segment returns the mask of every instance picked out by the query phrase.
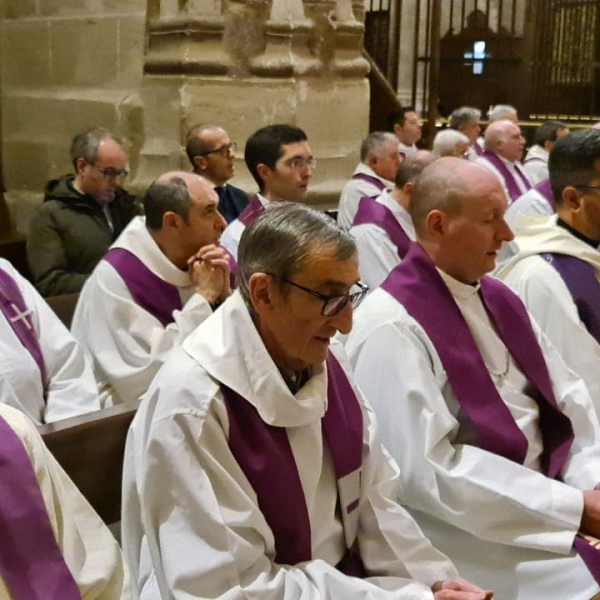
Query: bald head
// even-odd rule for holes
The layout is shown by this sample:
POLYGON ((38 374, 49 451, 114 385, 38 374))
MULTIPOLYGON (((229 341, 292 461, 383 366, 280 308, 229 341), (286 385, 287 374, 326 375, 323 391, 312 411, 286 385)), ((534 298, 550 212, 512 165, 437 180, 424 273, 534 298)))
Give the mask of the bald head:
POLYGON ((489 125, 485 132, 485 150, 495 154, 506 160, 513 162, 520 160, 522 156, 525 140, 521 134, 520 128, 514 122, 507 120, 500 120, 489 125))
POLYGON ((180 215, 186 223, 192 203, 192 198, 205 198, 218 201, 218 197, 211 184, 203 177, 197 174, 184 171, 170 171, 161 175, 150 185, 144 197, 144 209, 146 220, 146 225, 149 229, 158 230, 162 228, 164 217, 167 212, 172 212, 180 215))
POLYGON ((460 213, 463 199, 467 196, 470 187, 479 181, 484 185, 496 186, 501 190, 501 186, 493 173, 486 168, 469 161, 452 157, 445 157, 434 161, 421 172, 412 191, 410 213, 413 222, 418 235, 425 235, 427 215, 433 210, 438 210, 450 215, 456 215, 460 213))
POLYGON ((513 239, 512 233, 504 219, 507 203, 506 195, 497 177, 485 167, 461 159, 446 157, 434 162, 425 169, 417 181, 412 195, 411 214, 416 229, 418 241, 438 268, 462 283, 473 284, 494 268, 497 253, 503 242, 513 239))

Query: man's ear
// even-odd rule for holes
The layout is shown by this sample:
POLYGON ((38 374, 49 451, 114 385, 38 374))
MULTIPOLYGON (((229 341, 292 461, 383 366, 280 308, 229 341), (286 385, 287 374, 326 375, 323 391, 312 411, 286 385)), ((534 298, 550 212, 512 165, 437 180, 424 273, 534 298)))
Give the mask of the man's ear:
POLYGON ((252 275, 248 283, 250 301, 255 311, 259 316, 270 310, 273 304, 274 284, 271 276, 265 273, 259 272, 252 275))
POLYGON ((193 160, 193 163, 196 169, 201 172, 205 170, 207 166, 207 162, 205 157, 201 156, 195 156, 193 160))
POLYGON ((259 163, 256 168, 258 174, 261 180, 264 182, 268 181, 269 178, 271 173, 271 169, 266 165, 262 163, 259 163))
POLYGON ((425 228, 429 236, 434 236, 436 237, 445 235, 447 231, 447 214, 438 209, 435 209, 430 211, 426 217, 425 224, 425 228))
POLYGON ((83 170, 87 163, 87 162, 83 157, 79 157, 76 161, 76 170, 77 174, 80 174, 83 170))
POLYGON ((163 214, 162 225, 162 230, 171 230, 177 234, 180 228, 183 220, 181 216, 176 213, 172 211, 167 211, 163 214))
POLYGON ((563 190, 561 195, 562 201, 563 206, 571 211, 578 211, 581 207, 581 196, 576 188, 571 186, 566 186, 563 190))

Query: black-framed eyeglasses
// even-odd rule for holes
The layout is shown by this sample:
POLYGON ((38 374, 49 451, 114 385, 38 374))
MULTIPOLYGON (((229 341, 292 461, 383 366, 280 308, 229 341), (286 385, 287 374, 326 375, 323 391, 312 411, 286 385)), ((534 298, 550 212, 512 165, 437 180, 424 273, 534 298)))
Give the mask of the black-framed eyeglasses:
POLYGON ((206 156, 214 153, 219 154, 223 157, 226 158, 231 155, 235 155, 237 149, 237 145, 235 142, 231 142, 213 150, 202 153, 201 156, 206 156))
POLYGON ((128 170, 122 169, 124 170, 120 170, 110 167, 104 168, 100 168, 94 164, 91 165, 100 172, 106 179, 113 180, 117 178, 121 178, 122 179, 126 178, 129 174, 128 170))
POLYGON ((307 293, 321 300, 323 303, 321 314, 328 317, 334 316, 343 310, 350 301, 353 308, 357 308, 368 293, 369 289, 368 285, 359 281, 353 286, 359 289, 353 292, 352 289, 349 294, 328 296, 294 282, 284 277, 283 276, 282 281, 307 293))
POLYGON ((593 185, 576 185, 572 187, 575 187, 576 189, 589 190, 600 190, 600 185, 595 186, 593 185))

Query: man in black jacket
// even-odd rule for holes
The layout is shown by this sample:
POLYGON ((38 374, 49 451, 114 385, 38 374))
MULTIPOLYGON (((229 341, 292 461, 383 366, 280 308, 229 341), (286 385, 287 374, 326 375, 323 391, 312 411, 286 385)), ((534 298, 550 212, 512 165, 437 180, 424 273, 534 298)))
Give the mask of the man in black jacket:
POLYGON ((78 292, 93 269, 133 216, 140 212, 133 197, 121 188, 122 181, 127 175, 127 158, 119 142, 109 131, 99 128, 94 128, 74 136, 71 148, 71 158, 76 174, 50 181, 47 185, 43 204, 38 209, 31 222, 27 244, 27 257, 35 286, 43 296, 48 296, 78 292))

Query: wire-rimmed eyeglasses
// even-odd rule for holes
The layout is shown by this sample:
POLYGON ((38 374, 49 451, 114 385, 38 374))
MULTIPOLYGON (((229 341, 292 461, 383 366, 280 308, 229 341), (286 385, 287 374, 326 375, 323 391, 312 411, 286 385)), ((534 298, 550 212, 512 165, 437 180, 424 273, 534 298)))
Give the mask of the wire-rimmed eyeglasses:
POLYGON ((100 168, 94 164, 91 165, 102 174, 105 178, 109 180, 113 180, 117 178, 124 179, 129 175, 129 171, 125 169, 120 170, 110 167, 104 168, 100 168))

